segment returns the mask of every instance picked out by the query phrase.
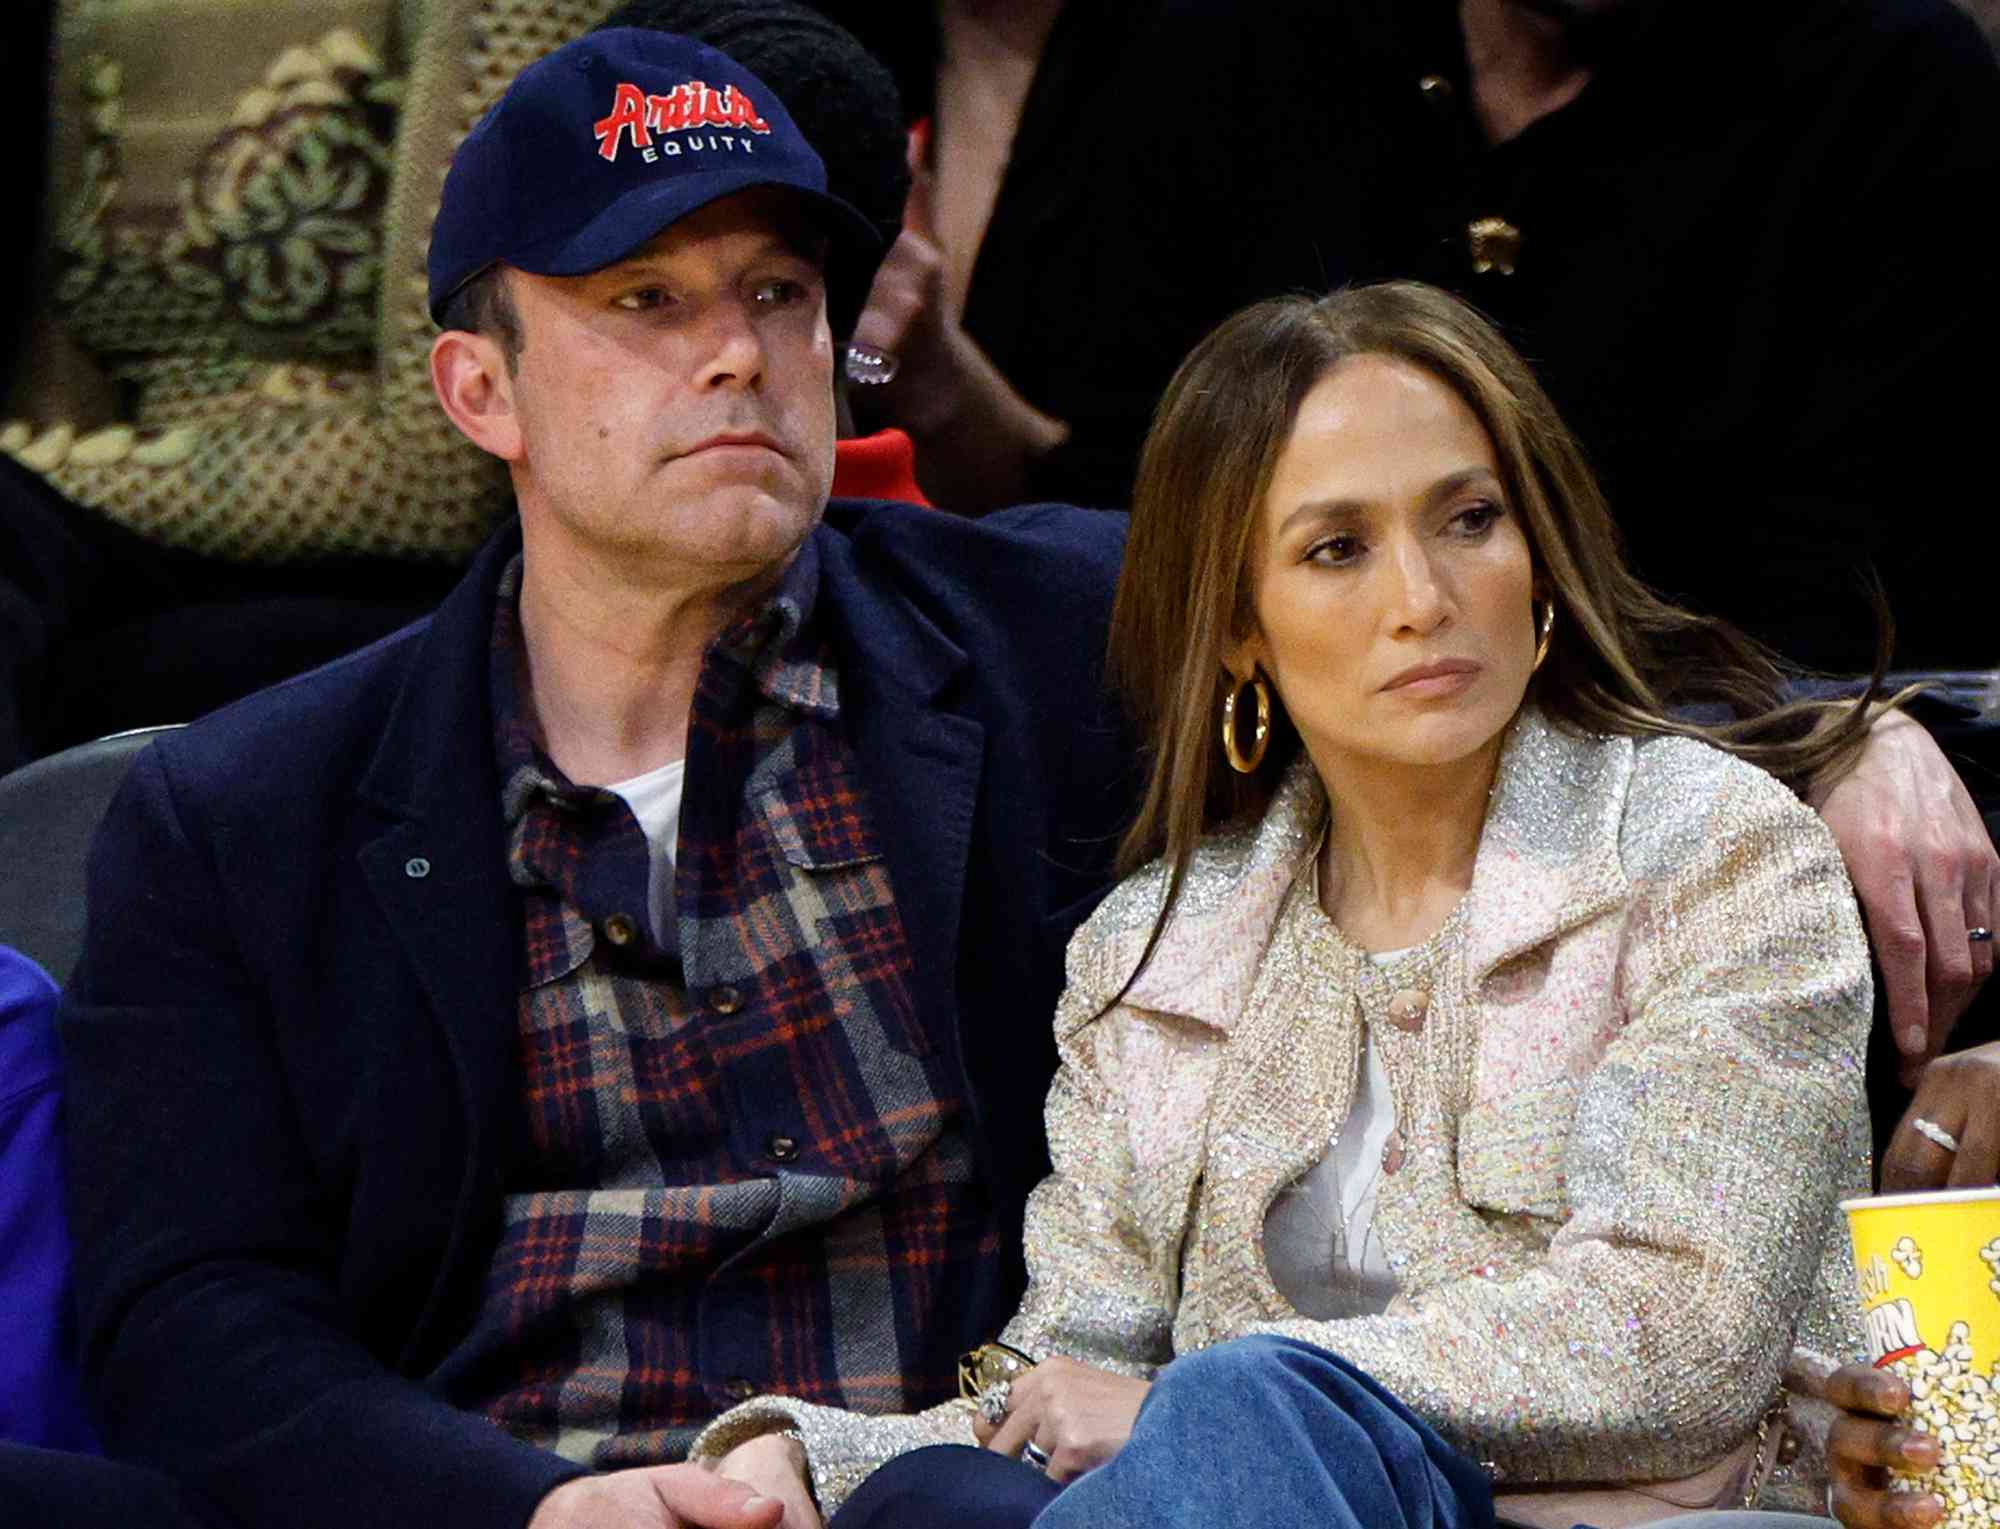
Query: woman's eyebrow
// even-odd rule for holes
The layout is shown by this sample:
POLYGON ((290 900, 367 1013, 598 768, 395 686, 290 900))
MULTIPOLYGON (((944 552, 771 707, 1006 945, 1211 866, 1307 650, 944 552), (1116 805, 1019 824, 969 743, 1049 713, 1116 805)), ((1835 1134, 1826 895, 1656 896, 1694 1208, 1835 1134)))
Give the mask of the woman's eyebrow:
POLYGON ((1497 489, 1500 482, 1491 468, 1481 465, 1455 471, 1436 481, 1424 494, 1424 503, 1433 505, 1469 487, 1477 485, 1491 485, 1497 489))
POLYGON ((1368 501, 1352 498, 1307 500, 1296 506, 1282 521, 1278 529, 1280 534, 1288 533, 1297 526, 1312 521, 1324 522, 1359 519, 1368 511, 1368 501))
MULTIPOLYGON (((1300 524, 1312 521, 1329 521, 1360 518, 1370 509, 1370 501, 1350 497, 1302 501, 1288 514, 1278 527, 1280 534, 1288 533, 1300 524)), ((1489 484, 1498 489, 1497 475, 1488 467, 1477 465, 1455 471, 1439 479, 1424 491, 1420 501, 1427 507, 1446 499, 1468 487, 1489 484)))

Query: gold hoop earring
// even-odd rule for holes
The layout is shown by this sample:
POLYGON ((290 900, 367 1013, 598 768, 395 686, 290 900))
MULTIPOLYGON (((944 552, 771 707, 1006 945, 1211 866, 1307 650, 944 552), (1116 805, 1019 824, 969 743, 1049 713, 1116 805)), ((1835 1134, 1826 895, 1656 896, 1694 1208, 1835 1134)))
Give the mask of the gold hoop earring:
POLYGON ((1540 670, 1550 649, 1556 609, 1553 597, 1545 598, 1540 621, 1538 641, 1530 673, 1540 670))
POLYGON ((1232 768, 1243 775, 1253 773, 1261 763, 1268 743, 1271 711, 1269 691, 1264 681, 1253 674, 1249 680, 1237 684, 1225 695, 1222 712, 1221 736, 1224 753, 1232 768), (1251 752, 1246 755, 1239 747, 1237 735, 1237 711, 1239 699, 1246 686, 1254 692, 1256 703, 1256 718, 1253 731, 1251 752))

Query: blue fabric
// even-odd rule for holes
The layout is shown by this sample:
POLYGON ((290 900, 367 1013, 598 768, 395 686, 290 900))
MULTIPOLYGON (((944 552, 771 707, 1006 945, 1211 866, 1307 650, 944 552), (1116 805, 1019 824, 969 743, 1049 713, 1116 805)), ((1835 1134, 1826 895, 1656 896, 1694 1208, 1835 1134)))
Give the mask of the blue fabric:
POLYGON ((831 1529, 1025 1529, 1061 1489, 1045 1475, 1014 1458, 963 1445, 935 1445, 898 1455, 868 1476, 845 1501, 827 1527, 831 1529))
POLYGON ((1484 1474, 1372 1379, 1337 1356, 1293 1340, 1255 1335, 1185 1356, 1168 1365, 1147 1395, 1128 1443, 1109 1463, 1074 1482, 1033 1521, 1035 1529, 1190 1529, 1297 1524, 1323 1529, 1488 1529, 1495 1523, 1492 1495, 1484 1474))
POLYGON ((170 1479, 161 1474, 93 1456, 0 1442, 0 1512, 8 1526, 37 1529, 241 1529, 202 1514, 170 1479))
MULTIPOLYGON (((494 592, 520 535, 506 527, 432 618, 363 652, 239 703, 153 745, 137 760, 93 845, 86 949, 63 998, 62 1039, 70 1075, 70 1186, 86 1384, 112 1454, 165 1469, 245 1523, 328 1529, 381 1522, 471 1529, 525 1521, 539 1496, 579 1468, 451 1408, 430 1382, 472 1318, 524 1134, 516 1050, 520 907, 507 873, 487 684, 494 592)), ((978 1173, 998 1208, 1007 1265, 997 1288, 927 1319, 926 1336, 991 1333, 1019 1299, 1021 1207, 1048 1165, 1037 1106, 1055 1066, 1050 1025, 1067 938, 1108 886, 1110 853, 1135 801, 1135 756, 1105 697, 1100 664, 1123 519, 1044 505, 971 522, 902 505, 834 504, 819 532, 822 615, 842 673, 841 718, 879 818, 883 855, 909 939, 923 1040, 966 1079, 978 1173)), ((726 1359, 704 1351, 702 1375, 718 1412, 732 1400, 726 1359)))
POLYGON ((39 966, 11 949, 0 945, 0 1440, 67 1450, 95 1450, 95 1438, 83 1408, 74 1359, 74 1319, 69 1297, 69 1237, 63 1197, 60 1117, 62 1074, 54 1021, 59 990, 39 966))

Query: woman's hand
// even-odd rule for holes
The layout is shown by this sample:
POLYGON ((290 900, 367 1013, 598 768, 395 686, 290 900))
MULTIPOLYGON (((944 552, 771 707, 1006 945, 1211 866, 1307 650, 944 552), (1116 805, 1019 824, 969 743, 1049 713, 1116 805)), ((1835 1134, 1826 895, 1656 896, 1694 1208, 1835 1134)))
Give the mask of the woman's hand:
POLYGON ((803 1447, 799 1440, 784 1433, 771 1433, 744 1441, 718 1459, 701 1463, 721 1477, 746 1484, 760 1496, 783 1504, 783 1514, 775 1529, 823 1529, 823 1520, 813 1501, 803 1447))
POLYGON ((1882 1191, 1888 1193, 1937 1188, 1992 1185, 2000 1176, 2000 1041, 1932 1059, 1922 1072, 1913 1098, 1882 1159, 1882 1191), (1918 1131, 1912 1121, 1923 1119, 1958 1140, 1958 1150, 1953 1152, 1918 1131))
POLYGON ((1841 1410, 1828 1435, 1826 1450, 1833 1484, 1831 1509, 1846 1529, 1927 1529, 1943 1517, 1943 1505, 1935 1495, 1887 1490, 1888 1470, 1917 1471, 1933 1468, 1938 1460, 1938 1442, 1897 1419, 1908 1409, 1911 1399, 1907 1385, 1896 1375, 1858 1363, 1836 1369, 1817 1388, 1823 1398, 1841 1410))
POLYGON ((1045 1471, 1053 1482, 1066 1483, 1108 1461, 1124 1445, 1151 1382, 1116 1375, 1062 1357, 1043 1361, 1011 1385, 1008 1414, 998 1428, 981 1419, 975 1422, 975 1434, 987 1449, 1017 1457, 1030 1441, 1050 1457, 1045 1471))

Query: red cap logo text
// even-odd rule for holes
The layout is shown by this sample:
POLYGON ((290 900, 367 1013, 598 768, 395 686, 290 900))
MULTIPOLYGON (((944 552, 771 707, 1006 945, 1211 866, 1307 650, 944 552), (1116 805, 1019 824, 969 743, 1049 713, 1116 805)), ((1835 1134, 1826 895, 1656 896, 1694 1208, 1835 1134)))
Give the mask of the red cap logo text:
POLYGON ((772 131, 747 96, 729 84, 718 93, 701 81, 690 81, 665 94, 647 94, 629 82, 617 85, 612 112, 593 125, 601 158, 614 161, 626 134, 635 150, 651 148, 652 134, 708 127, 734 128, 765 135, 772 131))

